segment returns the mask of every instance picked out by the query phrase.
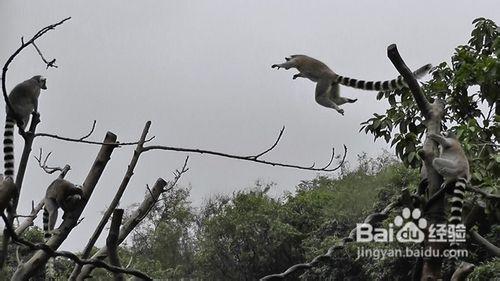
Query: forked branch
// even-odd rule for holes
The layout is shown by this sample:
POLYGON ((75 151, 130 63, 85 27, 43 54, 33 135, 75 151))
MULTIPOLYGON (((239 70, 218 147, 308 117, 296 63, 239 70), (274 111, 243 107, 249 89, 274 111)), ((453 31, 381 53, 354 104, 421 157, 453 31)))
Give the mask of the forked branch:
MULTIPOLYGON (((44 159, 42 161, 43 151, 41 147, 39 150, 39 154, 38 158, 35 154, 34 158, 38 161, 39 167, 43 170, 48 174, 52 174, 57 171, 61 171, 61 173, 64 169, 64 167, 52 167, 47 165, 47 162, 52 153, 53 152, 50 152, 46 155, 44 159)), ((66 166, 69 167, 69 165, 66 166)))

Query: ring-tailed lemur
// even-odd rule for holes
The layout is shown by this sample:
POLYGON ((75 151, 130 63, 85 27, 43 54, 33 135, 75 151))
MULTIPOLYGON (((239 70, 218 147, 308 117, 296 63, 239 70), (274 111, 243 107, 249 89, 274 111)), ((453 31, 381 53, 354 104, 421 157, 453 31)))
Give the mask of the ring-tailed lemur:
MULTIPOLYGON (((57 219, 59 207, 64 211, 63 220, 68 214, 68 213, 75 209, 82 198, 83 194, 82 189, 77 187, 69 181, 58 178, 51 183, 47 189, 44 200, 43 223, 43 227, 45 243, 51 238, 57 219)), ((51 257, 47 262, 46 267, 46 278, 55 278, 54 261, 51 257)))
MULTIPOLYGON (((300 72, 292 77, 295 79, 300 77, 309 79, 317 83, 315 97, 317 103, 323 106, 334 109, 338 112, 343 115, 345 111, 338 106, 347 103, 355 103, 357 99, 344 98, 340 96, 339 84, 364 90, 387 91, 404 88, 408 85, 401 76, 395 79, 386 81, 369 81, 359 80, 339 75, 330 69, 327 65, 320 61, 305 55, 293 55, 285 58, 286 62, 281 64, 274 64, 271 68, 284 68, 286 69, 295 68, 300 72)), ((428 64, 414 71, 413 74, 417 79, 428 73, 432 66, 428 64)))
POLYGON ((10 93, 8 97, 12 109, 7 106, 6 109, 6 117, 3 144, 4 158, 4 176, 1 182, 0 199, 0 211, 2 211, 9 206, 12 196, 18 191, 15 185, 14 176, 14 126, 17 120, 20 129, 24 130, 28 122, 29 122, 30 114, 37 110, 38 103, 38 99, 41 89, 46 89, 46 79, 41 76, 37 75, 15 86, 10 93))
MULTIPOLYGON (((444 136, 436 134, 429 134, 427 136, 439 144, 440 152, 439 156, 433 160, 432 165, 437 172, 445 179, 441 188, 447 188, 450 184, 454 184, 451 201, 449 224, 457 225, 462 223, 462 214, 464 195, 467 184, 470 180, 469 162, 461 145, 456 135, 448 131, 444 136)), ((451 242, 451 246, 455 246, 459 244, 451 242)))
POLYGON ((7 105, 6 112, 6 116, 4 136, 4 160, 5 180, 9 179, 13 181, 14 173, 14 126, 17 119, 19 128, 23 130, 25 129, 29 121, 31 113, 36 112, 38 107, 38 100, 41 89, 47 89, 46 84, 46 79, 39 75, 37 75, 15 86, 9 94, 9 100, 12 110, 7 105))

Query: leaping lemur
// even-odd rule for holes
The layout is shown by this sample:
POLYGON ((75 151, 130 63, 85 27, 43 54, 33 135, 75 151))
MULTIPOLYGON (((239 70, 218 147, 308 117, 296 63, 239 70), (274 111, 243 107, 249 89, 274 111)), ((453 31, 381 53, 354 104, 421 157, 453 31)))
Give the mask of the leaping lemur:
MULTIPOLYGON (((300 73, 293 75, 293 80, 300 77, 307 78, 316 83, 315 99, 317 103, 325 107, 331 108, 343 115, 345 111, 338 106, 347 103, 355 103, 357 99, 344 98, 340 96, 339 84, 364 90, 385 91, 390 91, 403 88, 408 87, 402 76, 392 80, 382 81, 364 81, 342 76, 337 74, 321 61, 305 55, 294 55, 285 58, 286 62, 279 64, 273 64, 271 68, 286 68, 284 69, 296 68, 300 73)), ((428 64, 414 71, 413 74, 417 79, 428 73, 432 66, 428 64)))

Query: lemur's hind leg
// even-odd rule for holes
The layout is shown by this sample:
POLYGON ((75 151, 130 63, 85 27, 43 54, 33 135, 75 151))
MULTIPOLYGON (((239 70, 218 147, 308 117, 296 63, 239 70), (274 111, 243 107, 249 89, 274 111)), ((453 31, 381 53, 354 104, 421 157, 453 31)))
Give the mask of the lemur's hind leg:
POLYGON ((328 93, 333 90, 332 89, 331 81, 326 80, 322 80, 318 82, 316 86, 316 90, 315 99, 317 103, 325 107, 331 108, 336 110, 336 111, 342 115, 344 115, 344 110, 339 107, 331 98, 329 94, 328 93))
POLYGON ((58 214, 58 207, 57 202, 53 199, 49 198, 45 198, 44 202, 45 204, 45 206, 44 206, 48 213, 48 227, 49 231, 52 231, 55 227, 56 222, 58 214))
POLYGON ((294 75, 293 74, 293 78, 294 80, 298 78, 308 78, 301 73, 298 73, 294 75))

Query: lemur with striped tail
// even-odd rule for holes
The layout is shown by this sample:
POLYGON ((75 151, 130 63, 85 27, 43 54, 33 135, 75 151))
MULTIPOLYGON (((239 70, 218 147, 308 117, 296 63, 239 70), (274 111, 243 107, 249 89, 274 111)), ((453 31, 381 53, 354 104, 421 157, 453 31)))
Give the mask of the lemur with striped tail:
MULTIPOLYGON (((464 195, 466 187, 471 177, 469 169, 469 163, 465 153, 456 135, 451 132, 447 132, 444 136, 431 133, 427 136, 439 145, 440 152, 439 157, 437 157, 433 160, 432 165, 437 172, 445 179, 441 188, 448 188, 452 183, 453 185, 450 211, 449 224, 457 225, 462 223, 462 214, 464 195)), ((457 246, 457 243, 451 243, 451 246, 457 246)))
POLYGON ((12 107, 6 106, 6 116, 3 145, 4 155, 4 168, 5 172, 4 177, 4 181, 9 180, 13 181, 14 175, 14 127, 16 123, 23 132, 25 129, 33 112, 37 112, 38 108, 38 100, 41 89, 47 89, 46 84, 46 79, 39 75, 37 75, 15 86, 9 94, 9 102, 12 107))
MULTIPOLYGON (((44 238, 46 243, 50 239, 53 234, 58 214, 58 209, 61 208, 64 212, 63 219, 65 219, 69 213, 75 209, 78 205, 83 196, 82 189, 77 187, 72 183, 66 180, 59 178, 57 178, 48 186, 44 200, 43 223, 44 238)), ((54 261, 52 258, 47 261, 46 270, 46 278, 51 279, 55 278, 54 261)))
MULTIPOLYGON (((293 79, 300 78, 307 78, 316 83, 315 98, 317 103, 325 107, 331 108, 343 115, 345 111, 338 106, 347 103, 355 103, 357 99, 344 98, 340 96, 339 84, 359 89, 379 91, 390 91, 408 87, 402 76, 392 80, 382 81, 369 81, 359 80, 339 75, 330 69, 327 65, 320 61, 305 55, 293 55, 285 58, 286 62, 279 64, 275 64, 270 67, 275 68, 286 68, 284 69, 296 68, 300 73, 293 75, 293 79)), ((417 79, 422 77, 431 70, 432 65, 428 64, 414 71, 413 74, 417 79)))
POLYGON ((0 211, 3 212, 10 204, 12 197, 17 191, 14 178, 15 169, 14 156, 14 129, 16 122, 22 132, 26 127, 32 113, 37 111, 38 103, 38 99, 41 89, 46 89, 46 79, 39 74, 15 86, 11 91, 8 97, 10 105, 6 107, 6 117, 3 144, 4 158, 4 174, 1 182, 0 195, 0 211))

